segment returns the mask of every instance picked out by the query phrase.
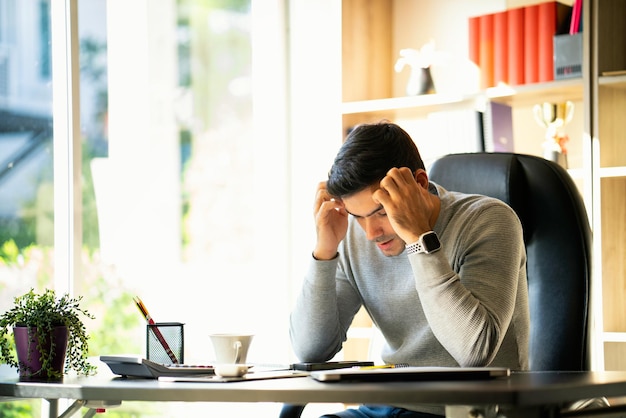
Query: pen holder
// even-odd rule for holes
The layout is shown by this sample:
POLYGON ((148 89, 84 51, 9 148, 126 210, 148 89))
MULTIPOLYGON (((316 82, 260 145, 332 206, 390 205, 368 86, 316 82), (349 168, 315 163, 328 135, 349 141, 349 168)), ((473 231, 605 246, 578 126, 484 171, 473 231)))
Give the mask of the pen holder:
POLYGON ((159 322, 161 323, 148 324, 146 330, 146 358, 157 363, 166 364, 184 363, 184 324, 177 322, 159 322))

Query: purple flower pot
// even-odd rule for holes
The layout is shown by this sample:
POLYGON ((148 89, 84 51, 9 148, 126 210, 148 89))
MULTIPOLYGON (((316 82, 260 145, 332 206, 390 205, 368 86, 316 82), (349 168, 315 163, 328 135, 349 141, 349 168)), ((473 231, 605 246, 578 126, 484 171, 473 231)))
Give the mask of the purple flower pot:
POLYGON ((14 327, 13 330, 19 367, 19 373, 20 381, 62 381, 65 361, 68 338, 68 330, 66 326, 58 326, 53 329, 51 336, 47 335, 39 335, 37 328, 29 327, 14 327), (38 338, 42 338, 43 348, 44 352, 51 352, 52 357, 51 366, 55 373, 49 373, 42 369, 41 353, 37 347, 37 342, 38 338))

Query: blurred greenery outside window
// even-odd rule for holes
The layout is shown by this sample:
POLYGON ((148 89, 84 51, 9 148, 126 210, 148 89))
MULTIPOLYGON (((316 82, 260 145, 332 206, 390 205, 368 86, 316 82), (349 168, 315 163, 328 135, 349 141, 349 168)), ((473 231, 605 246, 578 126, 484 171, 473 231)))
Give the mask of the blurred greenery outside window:
MULTIPOLYGON (((251 207, 244 194, 228 188, 227 178, 239 170, 243 173, 251 157, 245 151, 250 145, 246 136, 251 120, 250 75, 251 57, 250 24, 250 0, 159 0, 172 8, 173 13, 163 15, 174 20, 163 25, 175 32, 166 35, 175 40, 177 97, 170 98, 175 103, 178 198, 178 242, 164 246, 177 254, 159 254, 155 257, 171 257, 181 262, 199 260, 212 251, 210 239, 202 235, 206 229, 225 235, 221 211, 228 211, 237 206, 243 215, 251 207), (221 192, 234 200, 232 208, 212 207, 208 196, 221 192), (214 218, 213 223, 206 228, 199 222, 205 217, 214 218)), ((53 165, 52 70, 50 0, 0 0, 0 311, 8 309, 14 297, 34 288, 39 291, 54 285, 54 191, 60 186, 55 182, 53 165)), ((78 0, 79 15, 81 132, 82 253, 80 275, 74 279, 73 293, 84 298, 85 305, 97 318, 86 326, 91 334, 90 349, 93 354, 144 352, 144 323, 131 300, 142 284, 130 282, 115 264, 116 259, 102 256, 104 215, 98 200, 93 173, 95 162, 114 159, 109 130, 109 89, 106 0, 78 0)), ((41 401, 0 402, 0 417, 38 417, 41 401)), ((108 417, 158 416, 163 406, 129 403, 106 412, 108 417)), ((249 217, 241 216, 242 223, 234 228, 242 231, 232 239, 238 242, 251 226, 249 217)), ((152 151, 145 146, 139 155, 132 156, 137 170, 152 151)), ((145 245, 154 238, 146 235, 145 241, 133 237, 135 247, 145 245)), ((116 236, 112 242, 113 248, 124 236, 116 236)), ((224 257, 217 249, 214 258, 224 257)))

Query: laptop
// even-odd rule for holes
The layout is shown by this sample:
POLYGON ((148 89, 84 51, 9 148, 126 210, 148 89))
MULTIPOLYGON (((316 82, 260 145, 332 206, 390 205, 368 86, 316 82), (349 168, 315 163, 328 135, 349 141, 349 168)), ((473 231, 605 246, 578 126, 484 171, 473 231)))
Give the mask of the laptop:
POLYGON ((315 371, 309 374, 314 379, 321 382, 374 382, 397 381, 429 381, 452 380, 479 380, 510 376, 510 369, 502 367, 412 367, 388 368, 369 368, 356 368, 335 370, 315 371))

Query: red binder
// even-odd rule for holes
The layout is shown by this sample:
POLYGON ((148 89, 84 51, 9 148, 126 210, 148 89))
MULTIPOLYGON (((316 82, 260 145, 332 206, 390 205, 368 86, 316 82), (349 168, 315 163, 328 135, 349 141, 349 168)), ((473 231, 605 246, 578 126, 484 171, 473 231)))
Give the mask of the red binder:
POLYGON ((520 8, 510 9, 507 14, 508 21, 507 24, 508 33, 507 37, 508 45, 508 81, 510 85, 521 85, 525 83, 524 76, 524 8, 520 8))
POLYGON ((502 11, 494 14, 493 20, 494 36, 494 85, 501 83, 509 83, 508 70, 508 15, 507 11, 502 11))
POLYGON ((481 88, 486 88, 494 86, 494 41, 493 14, 488 14, 479 16, 479 30, 480 34, 479 55, 479 63, 481 78, 481 88))
POLYGON ((553 0, 552 2, 540 3, 538 10, 538 82, 545 82, 554 80, 554 36, 558 33, 558 29, 565 23, 568 16, 571 16, 571 7, 553 0))
POLYGON ((526 84, 538 83, 539 79, 538 50, 539 42, 539 23, 538 19, 539 15, 539 4, 524 6, 524 79, 526 84))

